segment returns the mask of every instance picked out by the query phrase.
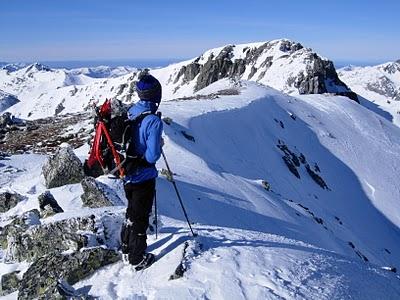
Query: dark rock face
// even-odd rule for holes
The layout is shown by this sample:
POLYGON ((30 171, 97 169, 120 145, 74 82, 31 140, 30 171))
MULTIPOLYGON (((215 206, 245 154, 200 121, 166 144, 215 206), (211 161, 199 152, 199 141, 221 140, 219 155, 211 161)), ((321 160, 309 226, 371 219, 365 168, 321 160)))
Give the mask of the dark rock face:
POLYGON ((22 195, 15 193, 4 192, 0 194, 0 213, 3 213, 16 206, 20 201, 24 200, 24 198, 22 195))
POLYGON ((310 54, 308 59, 313 62, 313 67, 308 69, 306 74, 301 73, 299 77, 294 80, 294 85, 298 90, 300 94, 313 94, 332 93, 345 96, 357 102, 359 102, 357 95, 348 88, 339 78, 334 67, 333 63, 330 61, 321 59, 317 54, 313 53, 314 54, 310 54))
POLYGON ((319 168, 315 170, 315 172, 313 171, 309 165, 310 164, 306 164, 305 169, 306 167, 307 172, 310 176, 321 188, 329 190, 329 189, 326 183, 322 177, 317 174, 319 168))
POLYGON ((85 278, 91 275, 101 267, 117 262, 120 258, 120 254, 112 250, 100 248, 91 248, 83 251, 75 252, 71 254, 63 254, 59 253, 47 255, 36 260, 29 268, 23 277, 20 285, 18 299, 64 299, 57 288, 57 284, 59 280, 65 280, 68 284, 72 285, 85 278))
POLYGON ((17 276, 17 274, 21 271, 13 271, 13 272, 2 275, 1 279, 0 296, 3 296, 11 293, 19 289, 20 284, 20 280, 17 276))
POLYGON ((28 73, 29 72, 33 70, 38 71, 45 71, 47 72, 52 71, 51 68, 45 65, 39 63, 35 63, 33 64, 27 68, 26 72, 28 73))
POLYGON ((57 106, 55 110, 55 115, 59 115, 65 108, 63 104, 63 102, 60 102, 57 106))
POLYGON ((48 191, 45 192, 38 196, 38 198, 41 215, 43 218, 51 216, 58 213, 64 212, 64 210, 60 207, 52 194, 48 191))
POLYGON ((7 249, 5 255, 6 261, 13 262, 18 262, 26 260, 31 262, 42 256, 52 253, 57 253, 68 250, 78 250, 89 245, 90 236, 94 234, 97 229, 95 225, 95 218, 94 217, 79 217, 42 225, 24 226, 13 225, 7 229, 7 249))
POLYGON ((391 74, 393 74, 397 72, 400 72, 400 60, 397 60, 397 61, 390 64, 385 67, 384 70, 385 71, 391 74))
POLYGON ((323 189, 330 191, 329 187, 324 180, 318 173, 322 172, 321 171, 317 163, 314 164, 314 168, 313 170, 307 161, 305 156, 301 153, 298 155, 293 151, 289 149, 287 145, 280 140, 278 140, 277 146, 283 153, 282 159, 290 172, 295 176, 300 179, 299 168, 303 165, 311 179, 323 189))
POLYGON ((106 185, 98 181, 92 177, 86 177, 82 180, 81 184, 83 188, 84 192, 81 198, 85 207, 97 208, 106 206, 123 205, 123 201, 119 197, 113 190, 106 185))
POLYGON ((393 99, 393 100, 400 101, 400 89, 399 89, 394 85, 392 81, 385 76, 381 76, 378 81, 369 83, 367 85, 367 89, 376 93, 393 99))
POLYGON ((297 167, 300 167, 300 161, 296 154, 289 150, 289 148, 284 144, 278 144, 277 146, 284 154, 285 155, 281 157, 288 168, 290 172, 298 178, 300 179, 300 175, 297 169, 297 167))
POLYGON ((43 174, 45 178, 46 186, 48 188, 52 188, 62 186, 68 184, 78 183, 82 180, 84 176, 82 164, 79 159, 74 153, 71 147, 64 148, 60 148, 53 156, 52 155, 44 165, 42 169, 43 174))
POLYGON ((177 83, 180 77, 183 76, 183 83, 186 83, 193 80, 200 72, 201 68, 201 65, 196 61, 186 66, 183 66, 180 70, 174 82, 175 83, 177 83))
POLYGON ((218 55, 214 60, 212 54, 206 63, 202 67, 195 87, 195 91, 199 90, 207 86, 220 79, 225 78, 231 73, 231 69, 234 63, 231 60, 233 50, 233 46, 231 45, 225 47, 218 55))
POLYGON ((294 43, 290 41, 286 40, 285 40, 281 43, 280 48, 280 50, 284 52, 288 52, 291 54, 299 50, 305 48, 299 43, 294 43))

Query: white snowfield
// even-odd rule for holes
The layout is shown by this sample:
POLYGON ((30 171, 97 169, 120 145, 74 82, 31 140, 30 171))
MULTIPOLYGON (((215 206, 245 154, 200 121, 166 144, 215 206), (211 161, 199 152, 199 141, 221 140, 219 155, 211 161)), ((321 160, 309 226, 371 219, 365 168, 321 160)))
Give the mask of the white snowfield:
POLYGON ((400 126, 400 61, 396 61, 374 66, 361 67, 351 66, 345 67, 338 70, 338 74, 341 80, 345 82, 353 91, 360 95, 366 99, 361 99, 361 104, 380 114, 398 126, 400 126))
MULTIPOLYGON (((164 116, 173 119, 170 125, 164 124, 165 151, 190 218, 197 233, 198 252, 189 258, 187 271, 181 279, 168 280, 180 261, 185 241, 194 244, 171 183, 161 176, 157 180, 158 207, 163 223, 157 241, 153 235, 148 239, 149 250, 157 255, 157 261, 148 269, 135 273, 131 267, 119 262, 99 270, 92 276, 73 286, 101 299, 370 299, 400 299, 400 277, 382 267, 400 267, 400 191, 398 180, 400 165, 400 129, 384 118, 345 97, 325 95, 289 96, 271 88, 248 81, 241 81, 239 94, 212 99, 164 101, 160 108, 164 116), (276 145, 284 145, 298 157, 305 157, 297 169, 300 179, 291 173, 282 158, 284 154, 276 145), (306 164, 323 179, 328 188, 322 188, 306 171, 306 164), (194 138, 186 139, 182 132, 194 138)), ((3 226, 7 217, 38 207, 37 196, 45 190, 40 172, 45 157, 31 154, 12 157, 1 162, 0 190, 12 190, 29 197, 1 217, 3 226)), ((46 222, 75 215, 92 214, 91 210, 83 207, 80 199, 81 187, 77 184, 50 190, 65 212, 49 218, 46 222)), ((221 80, 199 92, 206 94, 233 87, 229 80, 221 80)), ((8 265, 1 263, 0 270, 3 274, 15 268, 26 269, 27 265, 8 265)), ((76 151, 83 159, 88 149, 84 147, 76 151)), ((159 169, 166 167, 162 159, 156 164, 159 169)), ((125 207, 112 207, 103 209, 121 211, 125 207)), ((18 293, 13 293, 8 299, 16 299, 18 293)), ((104 177, 105 182, 113 182, 104 177)))

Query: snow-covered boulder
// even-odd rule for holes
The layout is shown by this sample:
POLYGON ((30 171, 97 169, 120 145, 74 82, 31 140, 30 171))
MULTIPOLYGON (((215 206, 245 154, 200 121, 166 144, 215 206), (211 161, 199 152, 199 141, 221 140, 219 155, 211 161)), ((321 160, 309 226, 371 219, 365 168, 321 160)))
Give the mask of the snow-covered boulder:
POLYGON ((105 184, 99 181, 92 177, 85 177, 81 183, 84 192, 81 196, 82 201, 84 206, 94 208, 105 207, 103 206, 125 205, 121 199, 116 192, 105 184))
POLYGON ((58 253, 45 256, 39 259, 32 264, 23 276, 19 290, 18 299, 64 299, 65 295, 60 294, 57 287, 59 280, 65 280, 68 284, 72 285, 85 278, 93 274, 97 270, 102 267, 116 262, 120 259, 120 255, 117 251, 100 248, 91 248, 69 254, 64 254, 58 253))
POLYGON ((21 201, 25 199, 25 197, 17 193, 3 192, 4 193, 0 193, 0 213, 1 213, 5 212, 14 207, 21 201))
POLYGON ((52 156, 48 160, 44 165, 42 169, 43 174, 45 179, 45 183, 47 188, 52 188, 62 186, 68 184, 78 183, 84 178, 83 167, 81 162, 77 156, 76 156, 71 147, 62 147, 52 156))
POLYGON ((25 231, 31 226, 40 224, 40 219, 39 221, 40 215, 38 209, 34 209, 24 213, 20 216, 14 218, 10 223, 3 227, 0 227, 0 248, 6 249, 8 245, 8 236, 10 235, 17 236, 25 231))
POLYGON ((64 211, 59 205, 52 194, 48 191, 45 192, 38 196, 38 198, 40 210, 41 217, 45 218, 53 215, 59 213, 64 212, 64 211))
POLYGON ((20 227, 15 224, 8 228, 7 233, 7 249, 5 255, 6 260, 10 262, 33 261, 43 256, 53 253, 57 253, 69 250, 78 250, 89 245, 89 238, 96 230, 95 217, 78 217, 59 221, 47 224, 40 224, 28 227, 20 227))

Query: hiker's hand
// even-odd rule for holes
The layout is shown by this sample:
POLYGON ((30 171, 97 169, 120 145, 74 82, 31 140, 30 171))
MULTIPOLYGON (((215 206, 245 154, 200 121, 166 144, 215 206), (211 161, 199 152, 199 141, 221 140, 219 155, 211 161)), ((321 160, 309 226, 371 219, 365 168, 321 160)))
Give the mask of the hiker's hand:
POLYGON ((164 138, 161 137, 161 140, 160 145, 162 149, 165 144, 164 138))

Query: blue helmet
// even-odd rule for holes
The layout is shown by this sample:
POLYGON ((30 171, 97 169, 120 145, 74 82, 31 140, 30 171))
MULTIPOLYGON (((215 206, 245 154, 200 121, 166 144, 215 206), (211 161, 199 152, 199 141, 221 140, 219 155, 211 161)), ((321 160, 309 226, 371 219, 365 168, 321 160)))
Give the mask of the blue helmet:
POLYGON ((154 77, 146 72, 143 72, 143 73, 139 75, 139 81, 136 82, 136 90, 140 99, 141 100, 153 102, 159 104, 161 100, 162 94, 162 88, 160 82, 154 77))

